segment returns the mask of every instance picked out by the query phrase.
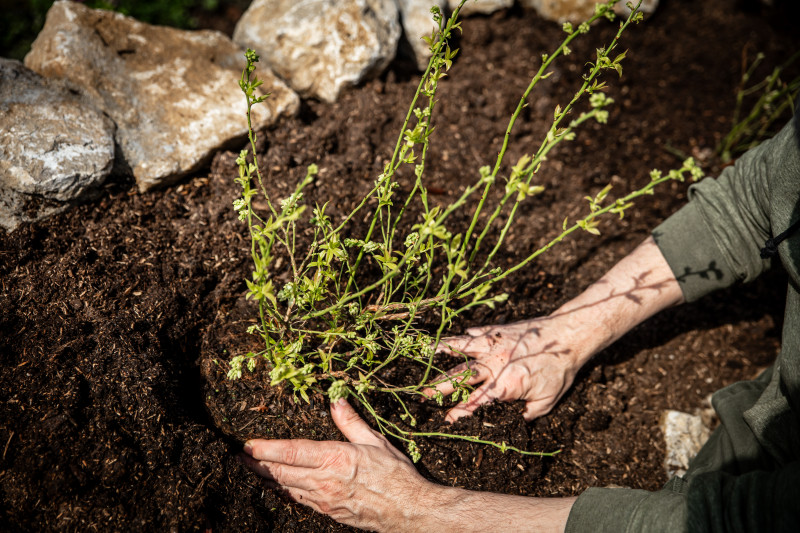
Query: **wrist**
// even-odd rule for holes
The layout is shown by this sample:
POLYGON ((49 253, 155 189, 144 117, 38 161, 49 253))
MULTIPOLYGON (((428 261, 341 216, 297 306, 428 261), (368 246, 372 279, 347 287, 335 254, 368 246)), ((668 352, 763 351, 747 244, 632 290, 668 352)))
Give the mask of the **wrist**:
POLYGON ((682 302, 683 296, 676 278, 652 237, 649 237, 638 247, 614 266, 599 280, 590 286, 576 298, 566 303, 550 316, 557 321, 563 335, 575 349, 574 363, 580 367, 597 352, 605 348, 638 324, 663 309, 682 302))
POLYGON ((427 532, 441 530, 449 530, 459 526, 464 511, 462 507, 470 494, 467 490, 435 484, 426 481, 426 485, 422 487, 406 511, 403 531, 414 532, 427 532))
POLYGON ((528 531, 563 532, 572 506, 576 498, 537 498, 486 492, 478 492, 455 488, 434 485, 433 497, 421 497, 419 501, 425 501, 425 512, 419 514, 415 522, 406 522, 410 527, 408 531, 429 533, 431 531, 484 531, 507 532, 528 531))
POLYGON ((564 304, 546 318, 549 322, 548 329, 557 333, 557 343, 568 345, 569 350, 563 358, 571 371, 575 373, 595 354, 613 342, 618 336, 614 330, 612 325, 603 315, 602 310, 578 297, 564 304))

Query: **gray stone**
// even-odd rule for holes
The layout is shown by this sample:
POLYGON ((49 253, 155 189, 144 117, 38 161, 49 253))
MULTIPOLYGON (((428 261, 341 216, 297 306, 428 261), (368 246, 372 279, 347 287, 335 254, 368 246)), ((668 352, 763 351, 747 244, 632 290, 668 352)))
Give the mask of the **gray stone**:
MULTIPOLYGON (((527 8, 533 8, 545 19, 561 23, 565 22, 578 23, 585 21, 594 14, 595 5, 599 0, 520 0, 520 6, 527 8)), ((644 0, 639 10, 646 15, 654 12, 660 0, 644 0)), ((623 0, 614 7, 615 12, 621 16, 626 16, 631 12, 626 6, 627 1, 623 0)), ((634 6, 638 0, 632 0, 634 6)))
MULTIPOLYGON (((117 125, 117 141, 141 191, 172 182, 204 165, 215 151, 246 135, 245 100, 237 84, 245 63, 243 51, 224 35, 214 31, 193 32, 149 25, 110 11, 90 9, 78 3, 59 0, 48 12, 45 25, 25 59, 25 65, 45 76, 64 79, 92 99, 93 103, 109 115, 117 125)), ((298 97, 263 66, 258 73, 271 97, 254 108, 253 125, 257 130, 273 123, 280 115, 296 113, 299 105, 298 97)))
POLYGON ((405 36, 411 47, 411 52, 418 68, 422 71, 426 69, 431 55, 429 45, 421 38, 430 36, 432 31, 436 30, 437 26, 432 17, 430 9, 435 4, 445 14, 446 0, 396 0, 400 14, 405 36))
POLYGON ((114 162, 114 126, 111 120, 68 89, 61 83, 45 79, 16 61, 0 58, 0 226, 11 232, 22 222, 37 220, 63 209, 66 202, 76 202, 96 192, 110 173, 114 162))
POLYGON ((710 429, 704 424, 701 416, 671 410, 663 411, 660 421, 660 427, 665 439, 666 453, 664 464, 668 476, 681 475, 685 474, 689 466, 689 462, 694 458, 710 436, 710 429))
MULTIPOLYGON (((512 7, 514 3, 514 0, 467 0, 460 11, 460 16, 466 16, 474 14, 490 14, 496 11, 512 7)), ((451 11, 455 9, 461 1, 459 0, 448 0, 448 6, 451 11)))
POLYGON ((334 102, 343 88, 380 74, 394 57, 401 31, 397 7, 394 0, 255 0, 238 22, 234 34, 234 41, 258 52, 268 65, 302 96, 318 98, 327 102, 334 102))

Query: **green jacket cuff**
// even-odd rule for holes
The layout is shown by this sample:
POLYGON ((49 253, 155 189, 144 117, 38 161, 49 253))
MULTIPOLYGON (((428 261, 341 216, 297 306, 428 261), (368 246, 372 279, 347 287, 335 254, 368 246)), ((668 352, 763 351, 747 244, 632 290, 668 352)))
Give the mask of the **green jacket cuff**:
POLYGON ((692 302, 713 291, 730 286, 737 280, 736 274, 726 260, 720 247, 714 238, 696 203, 689 202, 651 232, 654 239, 680 285, 684 298, 688 302, 692 302))
POLYGON ((673 533, 686 530, 686 501, 684 495, 666 490, 651 492, 642 490, 619 488, 590 488, 578 497, 570 512, 565 531, 569 533, 594 533, 653 532, 668 531, 673 533))

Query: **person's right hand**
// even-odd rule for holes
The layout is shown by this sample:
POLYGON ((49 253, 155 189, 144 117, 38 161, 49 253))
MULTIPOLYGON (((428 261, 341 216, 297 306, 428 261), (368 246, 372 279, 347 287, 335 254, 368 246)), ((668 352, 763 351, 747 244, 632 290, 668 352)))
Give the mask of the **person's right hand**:
MULTIPOLYGON (((537 417, 547 414, 570 387, 580 366, 578 352, 580 347, 567 344, 572 336, 570 324, 556 317, 551 316, 499 326, 492 326, 468 329, 466 335, 441 339, 436 351, 471 359, 449 370, 448 376, 454 376, 468 369, 474 372, 472 376, 462 381, 469 385, 482 384, 471 393, 468 401, 459 403, 447 413, 446 420, 451 422, 470 414, 480 406, 495 400, 508 401, 525 400, 524 418, 529 421, 537 417)), ((455 391, 453 381, 464 378, 455 377, 438 384, 435 389, 446 395, 455 391)), ((446 376, 439 376, 436 381, 444 380, 446 376)))

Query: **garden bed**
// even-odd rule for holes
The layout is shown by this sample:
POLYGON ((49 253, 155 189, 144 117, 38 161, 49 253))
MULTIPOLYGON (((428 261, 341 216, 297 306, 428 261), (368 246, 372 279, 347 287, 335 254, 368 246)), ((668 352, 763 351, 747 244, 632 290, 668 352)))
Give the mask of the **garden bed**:
MULTIPOLYGON (((97 530, 332 531, 349 530, 269 489, 234 459, 244 440, 253 437, 340 439, 322 400, 296 404, 289 395, 270 388, 259 371, 234 382, 225 379, 226 361, 255 340, 244 333, 255 314, 243 296, 250 271, 246 228, 231 208, 237 194, 235 152, 221 152, 206 170, 168 189, 142 194, 125 178, 113 180, 96 201, 0 238, 0 530, 97 530)), ((527 457, 461 441, 422 440, 420 472, 437 483, 523 495, 565 496, 608 484, 655 490, 666 480, 658 418, 664 408, 693 412, 714 389, 754 375, 773 360, 778 350, 785 282, 779 271, 754 284, 663 313, 594 358, 551 414, 526 425, 520 404, 490 405, 448 429, 539 451, 562 450, 553 458, 527 457)), ((584 197, 611 182, 619 192, 642 186, 652 168, 669 169, 680 165, 679 153, 695 156, 710 175, 720 171, 712 149, 728 130, 744 54, 766 53, 765 70, 789 56, 800 44, 786 17, 744 11, 728 2, 670 1, 648 22, 631 29, 620 44, 629 51, 621 81, 607 76, 614 100, 608 125, 585 125, 574 142, 560 144, 537 177, 547 192, 526 201, 500 267, 554 237, 566 215, 572 219, 587 209, 584 197)), ((562 29, 527 12, 517 10, 466 20, 459 57, 441 89, 427 173, 433 203, 448 203, 477 177, 477 167, 493 162, 509 116, 543 53, 560 39, 562 29)), ((319 178, 305 195, 310 204, 331 201, 327 213, 335 220, 369 190, 390 152, 417 80, 409 65, 399 60, 381 77, 343 95, 335 106, 306 101, 300 114, 261 136, 260 155, 272 197, 287 196, 311 162, 320 166, 319 178)), ((684 203, 687 184, 671 183, 655 196, 643 198, 625 220, 603 222, 601 238, 583 234, 568 240, 507 281, 508 303, 467 316, 453 334, 475 325, 507 322, 549 312, 578 292, 647 236, 650 229, 684 203)), ((609 40, 615 26, 600 25, 557 67, 551 82, 537 87, 514 134, 508 160, 513 161, 540 139, 556 104, 564 104, 579 81, 582 66, 595 47, 609 40)), ((414 404, 422 429, 443 428, 443 411, 427 403, 414 404)))

